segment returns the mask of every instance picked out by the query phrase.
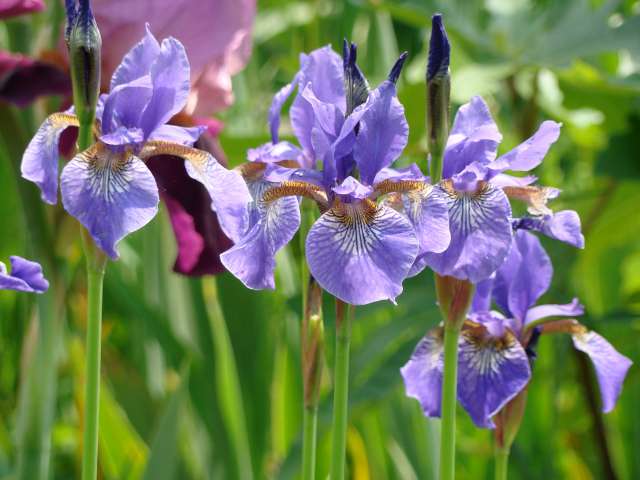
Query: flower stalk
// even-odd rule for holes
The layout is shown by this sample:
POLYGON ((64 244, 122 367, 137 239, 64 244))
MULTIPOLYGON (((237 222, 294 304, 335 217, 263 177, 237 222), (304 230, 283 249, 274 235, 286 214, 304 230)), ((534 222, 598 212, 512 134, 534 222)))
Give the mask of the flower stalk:
POLYGON ((453 480, 455 476, 455 445, 456 423, 458 350, 459 336, 473 297, 474 287, 471 282, 457 279, 453 277, 436 275, 436 291, 439 305, 444 321, 444 362, 442 396, 440 463, 440 480, 453 480))
POLYGON ((348 420, 349 352, 350 346, 352 306, 336 299, 336 346, 334 372, 333 432, 332 439, 332 454, 330 474, 331 480, 343 480, 345 477, 346 443, 348 420))
POLYGON ((495 440, 495 480, 507 480, 508 462, 511 448, 521 424, 523 418, 526 405, 527 393, 526 387, 504 407, 494 418, 496 428, 494 432, 495 440))

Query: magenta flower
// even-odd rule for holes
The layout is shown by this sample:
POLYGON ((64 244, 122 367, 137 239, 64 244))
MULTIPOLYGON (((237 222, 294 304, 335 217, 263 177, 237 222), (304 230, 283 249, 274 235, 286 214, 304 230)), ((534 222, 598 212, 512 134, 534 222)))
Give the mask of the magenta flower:
MULTIPOLYGON (((174 38, 164 39, 160 45, 148 28, 144 38, 127 53, 113 75, 109 93, 100 97, 96 113, 96 144, 77 155, 64 168, 60 179, 63 206, 85 226, 99 247, 114 259, 118 257, 116 245, 123 237, 147 224, 156 215, 159 201, 158 186, 144 161, 153 156, 167 154, 184 158, 187 175, 203 184, 210 196, 213 207, 219 212, 229 212, 221 228, 231 236, 237 227, 234 214, 243 211, 250 196, 239 174, 224 168, 207 152, 190 148, 203 131, 201 127, 185 128, 166 124, 172 116, 183 109, 189 93, 190 66, 183 45, 174 38)), ((77 126, 78 122, 72 110, 54 114, 46 119, 25 151, 22 163, 22 176, 40 186, 44 202, 55 204, 57 200, 58 174, 58 144, 62 133, 68 126, 77 126)))
POLYGON ((35 13, 44 10, 45 6, 43 0, 0 0, 0 19, 4 19, 28 13, 35 13))
POLYGON ((449 238, 446 204, 415 166, 398 172, 389 168, 406 146, 408 130, 403 107, 397 99, 395 85, 406 56, 402 56, 391 71, 388 79, 371 92, 356 63, 356 47, 345 44, 343 60, 327 46, 301 57, 301 68, 292 81, 275 95, 269 115, 272 142, 249 152, 250 163, 242 167, 254 200, 247 215, 248 221, 244 232, 232 248, 221 256, 224 265, 250 289, 274 288, 275 253, 292 239, 301 223, 297 196, 306 196, 316 201, 322 214, 311 229, 306 240, 306 254, 311 274, 326 291, 347 303, 361 305, 384 299, 395 300, 419 252, 442 251, 448 246, 449 238), (297 93, 290 110, 291 124, 301 147, 278 141, 279 113, 284 103, 297 87, 297 93), (404 215, 403 195, 411 216, 404 215), (322 161, 322 171, 314 169, 322 161))
POLYGON ((43 293, 47 291, 49 286, 48 282, 44 277, 41 266, 37 263, 18 256, 10 256, 11 269, 11 273, 8 272, 4 263, 0 261, 0 290, 12 290, 35 293, 43 293))
MULTIPOLYGON (((609 412, 614 408, 631 361, 616 351, 602 336, 588 330, 574 319, 557 319, 582 315, 583 308, 576 299, 565 305, 536 305, 537 300, 549 289, 553 271, 550 259, 535 236, 525 231, 516 231, 511 249, 506 260, 494 276, 478 284, 471 313, 463 328, 459 346, 458 399, 478 427, 495 428, 492 417, 497 413, 529 383, 531 375, 531 366, 535 357, 535 346, 541 333, 565 332, 571 334, 575 348, 586 353, 593 362, 601 391, 603 412, 609 412), (502 312, 490 309, 492 298, 502 312)), ((426 416, 440 416, 443 359, 442 326, 430 331, 420 342, 410 360, 401 370, 408 396, 419 399, 426 416)))

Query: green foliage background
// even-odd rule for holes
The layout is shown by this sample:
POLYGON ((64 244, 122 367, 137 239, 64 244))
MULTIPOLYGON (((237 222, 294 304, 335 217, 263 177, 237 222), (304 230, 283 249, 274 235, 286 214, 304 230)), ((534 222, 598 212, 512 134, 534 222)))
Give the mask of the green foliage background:
MULTIPOLYGON (((545 117, 563 122, 562 136, 537 171, 541 183, 562 187, 563 194, 552 207, 574 209, 581 213, 587 248, 580 252, 557 242, 544 241, 555 264, 555 279, 544 303, 566 303, 576 295, 587 307, 584 323, 607 337, 623 353, 638 363, 640 335, 640 2, 584 0, 388 1, 383 0, 311 1, 260 0, 256 22, 254 52, 249 66, 234 79, 235 105, 221 116, 226 124, 220 140, 232 166, 243 162, 246 150, 267 140, 266 112, 273 94, 292 77, 298 66, 298 54, 331 42, 337 50, 344 36, 358 43, 360 63, 373 85, 383 78, 401 50, 411 54, 398 88, 410 126, 410 141, 401 162, 426 162, 424 69, 431 14, 443 12, 452 45, 452 98, 455 108, 477 93, 486 97, 504 137, 501 153, 528 137, 545 117)), ((152 223, 122 243, 122 260, 109 264, 105 291, 100 466, 103 479, 141 479, 298 478, 301 424, 299 248, 296 241, 279 255, 276 292, 251 292, 229 275, 193 281, 170 272, 176 246, 164 211, 152 223)), ((24 146, 55 100, 45 100, 23 111, 0 105, 0 259, 16 254, 37 257, 55 271, 53 292, 43 298, 4 292, 0 293, 0 479, 12 478, 17 459, 30 462, 31 422, 44 405, 53 405, 52 479, 77 478, 80 460, 85 299, 84 271, 77 226, 61 209, 41 205, 34 188, 15 174, 24 146), (36 304, 58 317, 37 319, 36 304), (34 247, 44 238, 46 249, 34 247)), ((397 307, 385 302, 358 309, 353 334, 348 462, 352 479, 435 479, 438 421, 425 420, 416 401, 404 397, 399 370, 424 332, 439 321, 429 273, 407 281, 397 307)), ((603 418, 591 367, 564 336, 543 338, 530 389, 526 418, 511 456, 510 478, 640 479, 640 375, 632 366, 617 410, 603 418)), ((480 479, 492 476, 492 432, 474 429, 466 414, 459 409, 458 479, 480 479)), ((0 26, 0 41, 11 48, 50 42, 61 12, 52 5, 46 13, 0 26)), ((320 421, 318 478, 325 478, 328 469, 333 320, 331 305, 326 301, 327 356, 320 421)))

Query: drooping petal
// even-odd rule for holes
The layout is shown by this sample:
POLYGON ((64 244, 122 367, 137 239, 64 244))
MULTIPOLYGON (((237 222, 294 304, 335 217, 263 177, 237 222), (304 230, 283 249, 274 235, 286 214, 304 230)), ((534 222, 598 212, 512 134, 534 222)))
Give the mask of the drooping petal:
POLYGON ((529 309, 526 314, 525 319, 525 325, 540 319, 550 317, 573 317, 582 315, 584 312, 584 308, 580 303, 578 299, 574 298, 571 303, 563 305, 550 304, 546 305, 540 305, 529 309))
POLYGON ((551 121, 545 121, 540 126, 537 132, 527 140, 509 152, 495 160, 490 166, 492 172, 487 180, 499 173, 506 170, 521 171, 528 171, 534 168, 540 164, 551 146, 559 137, 561 124, 551 121))
POLYGON ((400 155, 407 143, 409 128, 404 113, 404 108, 397 98, 395 86, 391 81, 385 81, 377 88, 371 92, 369 98, 370 106, 362 116, 360 122, 360 127, 354 148, 354 158, 359 169, 363 183, 371 185, 380 170, 391 165, 400 155))
POLYGON ((161 126, 154 130, 149 139, 150 140, 157 140, 176 143, 187 146, 192 146, 208 128, 206 126, 184 127, 166 124, 161 126))
POLYGON ((177 273, 192 276, 215 274, 225 271, 218 255, 231 247, 232 243, 224 234, 219 224, 216 213, 211 209, 211 198, 202 184, 188 176, 183 159, 179 157, 162 155, 153 157, 147 161, 147 165, 154 176, 160 191, 160 195, 166 206, 176 239, 177 247, 177 257, 173 268, 177 273))
POLYGON ((454 124, 448 139, 444 155, 443 178, 451 178, 455 174, 460 172, 468 165, 473 162, 485 164, 495 160, 497 147, 502 138, 485 102, 481 97, 476 96, 472 98, 470 102, 460 107, 455 117, 454 124))
POLYGON ((441 190, 448 197, 451 241, 447 249, 441 253, 426 253, 427 264, 439 274, 453 276, 460 279, 466 279, 476 283, 488 277, 500 267, 510 250, 512 240, 511 217, 511 207, 503 191, 488 184, 483 184, 476 192, 470 193, 454 192, 446 182, 441 186, 433 187, 441 190))
POLYGON ((79 125, 76 117, 68 114, 58 113, 49 116, 39 128, 27 147, 23 156, 21 166, 22 177, 36 184, 41 189, 41 197, 44 202, 54 205, 57 201, 59 145, 61 134, 67 127, 79 125))
POLYGON ((585 240, 581 230, 581 222, 577 212, 570 210, 562 210, 564 211, 555 212, 550 215, 545 215, 533 217, 525 217, 514 220, 514 228, 541 232, 551 238, 561 241, 577 248, 584 248, 585 240))
POLYGON ((449 227, 449 202, 447 196, 442 190, 427 184, 423 184, 420 188, 412 190, 402 196, 404 211, 414 228, 420 243, 420 255, 429 252, 440 253, 448 249, 451 239, 451 235, 449 227))
POLYGON ((620 394, 625 376, 632 363, 630 359, 619 353, 615 349, 608 341, 598 334, 592 331, 584 331, 584 332, 573 334, 572 337, 575 348, 587 354, 593 363, 600 388, 602 400, 602 409, 604 413, 608 413, 613 409, 620 394))
POLYGON ((418 241, 411 225, 401 214, 386 206, 377 207, 371 201, 365 200, 347 204, 340 203, 319 218, 309 232, 306 242, 306 254, 311 274, 326 291, 345 302, 354 305, 362 305, 385 299, 393 301, 402 291, 402 282, 406 277, 418 253, 418 241))
POLYGON ((477 426, 483 428, 496 428, 491 418, 526 386, 531 376, 530 366, 525 350, 510 330, 504 329, 501 337, 493 336, 484 325, 473 324, 465 327, 462 332, 459 350, 458 399, 477 426))
POLYGON ((140 125, 144 131, 147 138, 156 128, 168 122, 171 117, 179 112, 184 106, 188 97, 190 86, 190 68, 188 59, 183 45, 174 38, 170 37, 163 40, 160 46, 160 52, 151 66, 150 73, 153 93, 141 116, 140 125))
POLYGON ((61 177, 61 191, 64 208, 82 224, 89 232, 98 246, 113 259, 117 259, 119 255, 116 246, 122 238, 146 225, 157 214, 159 199, 157 185, 150 171, 140 159, 129 153, 115 153, 98 143, 97 145, 77 155, 64 168, 61 177))
POLYGON ((145 24, 145 35, 130 51, 126 53, 121 62, 115 70, 112 76, 109 90, 113 91, 117 86, 129 83, 140 78, 150 74, 152 64, 160 54, 160 46, 151 31, 149 24, 145 24))
POLYGON ((246 233, 236 240, 233 247, 221 255, 222 262, 229 271, 251 289, 275 289, 274 273, 276 264, 274 255, 293 238, 300 225, 300 214, 297 197, 287 196, 271 200, 264 199, 264 193, 277 184, 259 180, 248 184, 254 201, 249 208, 249 225, 246 233))
POLYGON ((8 273, 5 264, 0 261, 0 290, 13 290, 27 292, 43 293, 48 290, 49 284, 44 277, 41 266, 37 263, 18 256, 10 256, 11 268, 11 273, 8 273))
POLYGON ((513 246, 505 261, 497 272, 494 284, 494 296, 498 304, 511 316, 517 319, 522 323, 525 319, 527 312, 548 289, 553 275, 553 268, 549 257, 536 236, 524 231, 520 230, 514 234, 513 246))
POLYGON ((406 395, 418 400, 426 416, 433 417, 441 417, 441 403, 444 362, 443 347, 443 329, 439 327, 428 332, 426 336, 422 338, 416 347, 409 361, 401 368, 401 372, 405 386, 406 395))

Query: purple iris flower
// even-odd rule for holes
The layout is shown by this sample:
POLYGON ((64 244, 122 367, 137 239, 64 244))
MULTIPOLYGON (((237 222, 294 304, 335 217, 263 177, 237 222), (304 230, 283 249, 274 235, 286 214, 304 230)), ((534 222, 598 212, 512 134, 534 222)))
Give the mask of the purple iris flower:
POLYGON ((43 293, 47 291, 49 287, 49 283, 44 277, 41 266, 37 263, 18 256, 10 256, 11 272, 9 274, 4 263, 0 261, 0 290, 13 290, 25 292, 39 293, 43 293))
POLYGON ((529 216, 518 220, 519 228, 535 230, 580 248, 584 246, 579 217, 572 211, 552 212, 546 205, 548 200, 556 197, 560 190, 530 185, 537 179, 532 176, 516 177, 503 173, 507 171, 529 171, 541 163, 549 148, 558 138, 561 124, 546 120, 533 136, 506 154, 497 158, 497 148, 502 138, 486 104, 481 97, 473 97, 470 102, 462 106, 458 111, 445 148, 443 164, 443 180, 436 188, 448 199, 451 240, 449 247, 442 253, 427 252, 419 257, 414 268, 414 273, 428 265, 440 275, 447 275, 477 283, 487 278, 498 269, 507 256, 512 243, 512 213, 509 197, 523 201, 528 205, 529 216))
MULTIPOLYGON (((190 148, 206 127, 183 128, 166 123, 184 107, 189 91, 189 63, 183 45, 172 37, 158 43, 147 25, 146 35, 124 57, 111 79, 110 92, 101 96, 97 105, 95 131, 96 143, 88 149, 77 154, 63 169, 60 180, 63 205, 67 211, 84 225, 98 246, 113 259, 118 258, 117 243, 128 234, 144 226, 157 214, 159 200, 158 185, 144 162, 153 156, 170 155, 184 158, 187 175, 203 184, 211 198, 212 206, 218 213, 225 212, 221 227, 230 238, 234 237, 251 197, 239 173, 225 169, 208 152, 190 148)), ((22 160, 22 176, 37 184, 46 203, 55 204, 57 200, 58 178, 58 146, 62 132, 68 127, 78 125, 78 121, 71 109, 63 113, 55 113, 47 118, 29 144, 22 160)))
MULTIPOLYGON (((616 351, 602 336, 588 330, 574 319, 557 319, 582 315, 584 309, 577 299, 566 305, 536 305, 537 300, 548 290, 553 272, 551 263, 538 238, 528 232, 519 230, 515 233, 512 246, 505 262, 493 276, 478 284, 471 312, 463 328, 459 346, 458 399, 478 427, 495 428, 492 417, 528 385, 531 375, 531 366, 535 353, 535 344, 540 334, 562 332, 571 334, 575 348, 586 353, 593 362, 600 387, 603 412, 609 412, 614 407, 631 361, 616 351), (502 312, 490 310, 492 298, 502 312)), ((426 415, 440 417, 443 360, 442 327, 438 327, 427 334, 419 343, 410 360, 401 370, 408 396, 418 399, 426 415)))
POLYGON ((221 256, 223 264, 250 289, 274 288, 275 253, 292 239, 301 223, 297 196, 305 196, 315 200, 322 214, 312 227, 306 239, 306 255, 311 274, 326 291, 347 303, 361 305, 384 299, 394 300, 402 291, 402 282, 407 276, 419 252, 442 252, 448 247, 449 239, 446 197, 434 189, 415 166, 399 171, 390 168, 407 144, 408 128, 403 107, 397 99, 395 85, 406 56, 402 56, 394 66, 387 80, 371 92, 356 62, 356 47, 345 43, 343 60, 327 46, 301 57, 301 68, 292 82, 276 94, 270 112, 272 142, 249 152, 250 163, 242 168, 255 200, 249 210, 245 234, 232 248, 221 256), (279 113, 286 99, 297 86, 298 92, 290 110, 291 123, 301 148, 278 141, 279 113), (407 203, 411 216, 405 214, 403 200, 407 203), (322 170, 313 169, 321 164, 322 170))

